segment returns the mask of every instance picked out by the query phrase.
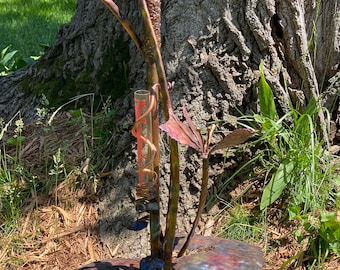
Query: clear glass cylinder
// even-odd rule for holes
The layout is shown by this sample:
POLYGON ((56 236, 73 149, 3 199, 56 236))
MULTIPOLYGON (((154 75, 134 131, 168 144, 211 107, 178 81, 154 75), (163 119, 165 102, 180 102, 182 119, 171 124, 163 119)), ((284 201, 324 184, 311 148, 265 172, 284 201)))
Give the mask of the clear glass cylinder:
POLYGON ((149 109, 150 105, 150 92, 146 90, 137 90, 134 94, 136 124, 137 150, 137 158, 138 166, 139 182, 138 186, 142 187, 145 186, 149 186, 153 179, 153 171, 152 152, 149 143, 153 144, 152 143, 152 110, 149 109), (148 110, 150 112, 145 115, 145 114, 148 110))

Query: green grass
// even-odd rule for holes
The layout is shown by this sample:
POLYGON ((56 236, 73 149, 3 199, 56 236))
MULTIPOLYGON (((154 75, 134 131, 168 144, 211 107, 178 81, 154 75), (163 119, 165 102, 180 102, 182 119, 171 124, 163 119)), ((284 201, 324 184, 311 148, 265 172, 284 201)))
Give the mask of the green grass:
POLYGON ((250 210, 238 203, 233 204, 229 203, 226 203, 226 207, 223 211, 224 214, 221 216, 225 218, 226 222, 222 222, 222 227, 220 231, 217 235, 218 236, 230 239, 235 239, 241 241, 247 242, 251 239, 252 242, 260 242, 263 237, 265 233, 265 221, 261 215, 253 215, 250 210))
POLYGON ((74 15, 76 7, 76 0, 8 0, 0 0, 0 31, 1 35, 0 44, 0 50, 10 45, 13 50, 18 50, 18 52, 26 57, 34 55, 39 55, 43 50, 42 44, 47 45, 53 44, 57 31, 62 24, 69 22, 72 16, 74 15))

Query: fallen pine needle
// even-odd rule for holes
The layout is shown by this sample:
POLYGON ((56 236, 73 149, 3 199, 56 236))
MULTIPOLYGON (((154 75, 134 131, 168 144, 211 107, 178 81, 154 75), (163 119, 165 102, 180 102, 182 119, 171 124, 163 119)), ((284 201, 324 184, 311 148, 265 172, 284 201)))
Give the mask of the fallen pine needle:
POLYGON ((49 238, 42 241, 41 244, 45 244, 50 241, 56 239, 64 237, 77 232, 82 231, 88 228, 87 226, 83 225, 79 226, 78 226, 69 230, 65 232, 54 235, 49 237, 49 238))

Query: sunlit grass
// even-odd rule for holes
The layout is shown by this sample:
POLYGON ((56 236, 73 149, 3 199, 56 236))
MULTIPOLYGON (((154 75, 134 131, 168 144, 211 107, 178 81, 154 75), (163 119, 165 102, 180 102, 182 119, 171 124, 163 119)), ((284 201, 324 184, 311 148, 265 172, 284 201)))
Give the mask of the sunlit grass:
POLYGON ((57 31, 61 25, 70 21, 75 12, 77 0, 0 0, 0 31, 1 35, 0 42, 0 50, 12 44, 12 49, 18 50, 20 54, 22 54, 27 57, 33 55, 39 55, 42 50, 43 52, 42 44, 47 45, 53 44, 57 31))

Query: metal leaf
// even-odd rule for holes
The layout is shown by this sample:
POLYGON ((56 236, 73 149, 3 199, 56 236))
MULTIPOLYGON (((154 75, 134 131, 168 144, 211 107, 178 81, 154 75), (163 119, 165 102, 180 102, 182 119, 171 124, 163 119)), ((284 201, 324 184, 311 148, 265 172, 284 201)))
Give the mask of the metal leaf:
MULTIPOLYGON (((241 269, 248 270, 257 270, 261 269, 265 261, 264 260, 263 254, 259 248, 239 241, 213 237, 195 235, 192 240, 188 248, 189 252, 189 255, 178 258, 173 268, 175 270, 200 270, 204 269, 215 270, 237 270, 241 269)), ((174 249, 179 251, 184 242, 185 238, 179 240, 174 249)))
POLYGON ((229 133, 218 143, 210 149, 209 154, 210 154, 214 151, 221 149, 225 149, 231 147, 241 144, 247 140, 253 135, 258 132, 256 130, 248 128, 241 128, 233 131, 229 133))
POLYGON ((188 124, 185 124, 178 119, 172 110, 169 111, 169 120, 165 123, 159 126, 162 130, 166 132, 169 136, 178 142, 182 144, 187 145, 195 149, 200 152, 204 151, 203 150, 203 140, 199 131, 195 127, 185 108, 183 108, 183 112, 188 124))

